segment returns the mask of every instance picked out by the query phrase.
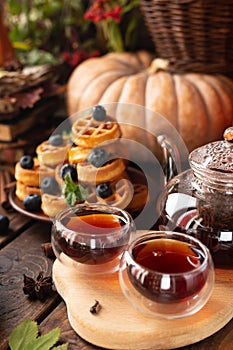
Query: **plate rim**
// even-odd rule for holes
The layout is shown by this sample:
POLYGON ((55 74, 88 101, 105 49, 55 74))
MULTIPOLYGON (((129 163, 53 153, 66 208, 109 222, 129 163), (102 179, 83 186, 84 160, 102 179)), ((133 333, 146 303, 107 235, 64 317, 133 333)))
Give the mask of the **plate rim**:
MULTIPOLYGON (((8 195, 9 201, 12 207, 18 212, 22 214, 35 220, 41 221, 44 222, 48 222, 52 223, 54 219, 48 216, 42 212, 41 213, 39 212, 31 211, 31 212, 27 210, 22 207, 23 206, 22 201, 20 201, 15 194, 16 186, 15 184, 10 190, 8 195), (19 202, 20 204, 17 203, 19 202)), ((143 177, 144 175, 144 173, 138 169, 133 167, 134 166, 128 166, 128 169, 129 173, 133 173, 135 175, 143 177)))
POLYGON ((12 207, 18 212, 24 215, 33 219, 45 222, 52 222, 52 218, 51 218, 47 216, 43 213, 37 212, 31 211, 33 212, 28 211, 22 207, 16 202, 18 202, 22 203, 16 196, 15 192, 16 188, 16 186, 15 186, 10 189, 8 197, 9 197, 9 201, 12 207))

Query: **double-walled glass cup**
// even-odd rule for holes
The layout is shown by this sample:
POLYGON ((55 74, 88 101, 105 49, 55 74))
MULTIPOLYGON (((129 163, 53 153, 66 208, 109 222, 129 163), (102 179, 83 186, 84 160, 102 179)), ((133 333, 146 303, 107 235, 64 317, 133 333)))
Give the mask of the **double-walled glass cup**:
POLYGON ((135 226, 132 217, 125 211, 116 207, 99 204, 82 204, 69 208, 62 211, 56 216, 53 224, 51 238, 52 246, 56 256, 62 263, 69 266, 71 265, 78 268, 79 272, 90 273, 110 273, 116 271, 119 267, 119 258, 129 242, 131 235, 135 230, 135 226))
POLYGON ((214 268, 211 256, 207 248, 197 239, 181 233, 153 231, 143 235, 132 242, 125 251, 121 259, 119 273, 120 285, 125 296, 128 300, 137 310, 146 315, 158 318, 169 319, 179 318, 191 315, 200 310, 207 302, 212 292, 214 284, 214 268))

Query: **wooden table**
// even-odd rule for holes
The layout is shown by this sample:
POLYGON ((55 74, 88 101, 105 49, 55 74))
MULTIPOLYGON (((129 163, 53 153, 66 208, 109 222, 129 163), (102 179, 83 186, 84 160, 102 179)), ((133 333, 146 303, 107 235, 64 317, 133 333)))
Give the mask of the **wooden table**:
MULTIPOLYGON (((42 244, 50 241, 50 236, 51 224, 48 222, 43 222, 35 221, 11 209, 6 210, 0 205, 0 213, 8 216, 10 220, 10 228, 6 235, 0 235, 0 308, 0 349, 4 350, 8 348, 8 338, 13 328, 24 320, 29 319, 37 321, 42 335, 59 326, 61 330, 61 342, 69 342, 69 349, 82 350, 92 350, 101 348, 92 345, 80 338, 71 328, 67 316, 66 307, 61 297, 57 294, 43 302, 37 300, 31 302, 23 292, 23 274, 36 278, 40 271, 44 271, 45 275, 51 275, 51 271, 53 260, 46 256, 41 246, 42 244)), ((233 319, 224 328, 212 336, 198 343, 181 348, 183 350, 204 350, 208 349, 215 350, 226 350, 233 349, 233 319)))

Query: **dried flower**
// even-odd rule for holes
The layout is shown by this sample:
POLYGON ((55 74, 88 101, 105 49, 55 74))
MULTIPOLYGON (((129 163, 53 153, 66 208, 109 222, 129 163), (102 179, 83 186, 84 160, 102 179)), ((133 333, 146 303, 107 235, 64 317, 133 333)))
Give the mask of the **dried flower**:
POLYGON ((135 0, 131 1, 127 0, 122 0, 118 1, 112 0, 95 0, 89 8, 84 15, 84 19, 88 21, 92 21, 96 25, 97 31, 101 31, 103 36, 107 43, 109 49, 120 52, 125 50, 124 44, 127 46, 131 40, 134 29, 137 27, 137 16, 133 15, 131 19, 127 18, 128 25, 125 33, 123 35, 120 25, 123 20, 124 15, 129 13, 134 9, 139 7, 139 0, 135 0))
POLYGON ((45 278, 43 272, 40 272, 35 281, 33 278, 29 277, 24 274, 24 285, 23 290, 24 294, 29 296, 29 298, 34 299, 38 299, 42 301, 44 301, 47 297, 52 295, 53 293, 53 284, 52 277, 49 276, 45 278))
POLYGON ((71 67, 75 67, 82 62, 87 59, 92 57, 96 57, 100 56, 100 52, 97 50, 93 50, 93 51, 89 53, 86 51, 82 49, 77 49, 76 51, 72 52, 67 52, 69 51, 62 52, 62 57, 65 62, 71 67))
POLYGON ((119 23, 121 19, 122 6, 118 5, 113 5, 108 1, 102 0, 98 0, 94 2, 94 3, 86 12, 84 15, 84 19, 92 21, 95 22, 99 22, 107 19, 111 19, 116 22, 119 23))

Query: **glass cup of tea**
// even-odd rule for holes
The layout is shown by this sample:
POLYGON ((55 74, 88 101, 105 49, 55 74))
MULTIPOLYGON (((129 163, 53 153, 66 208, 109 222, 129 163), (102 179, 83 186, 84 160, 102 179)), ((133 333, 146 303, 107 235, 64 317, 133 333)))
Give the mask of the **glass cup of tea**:
POLYGON ((119 279, 121 288, 128 301, 139 311, 145 315, 157 318, 166 319, 174 319, 188 316, 197 312, 206 304, 210 297, 214 286, 214 265, 210 254, 208 248, 195 238, 181 233, 153 231, 150 231, 130 243, 121 258, 119 272, 119 279))
POLYGON ((51 238, 52 246, 55 254, 59 261, 68 266, 77 268, 80 273, 111 273, 118 270, 119 266, 119 259, 129 242, 131 235, 136 230, 133 219, 128 212, 119 208, 102 204, 79 204, 79 205, 65 209, 56 216, 52 227, 51 238))

